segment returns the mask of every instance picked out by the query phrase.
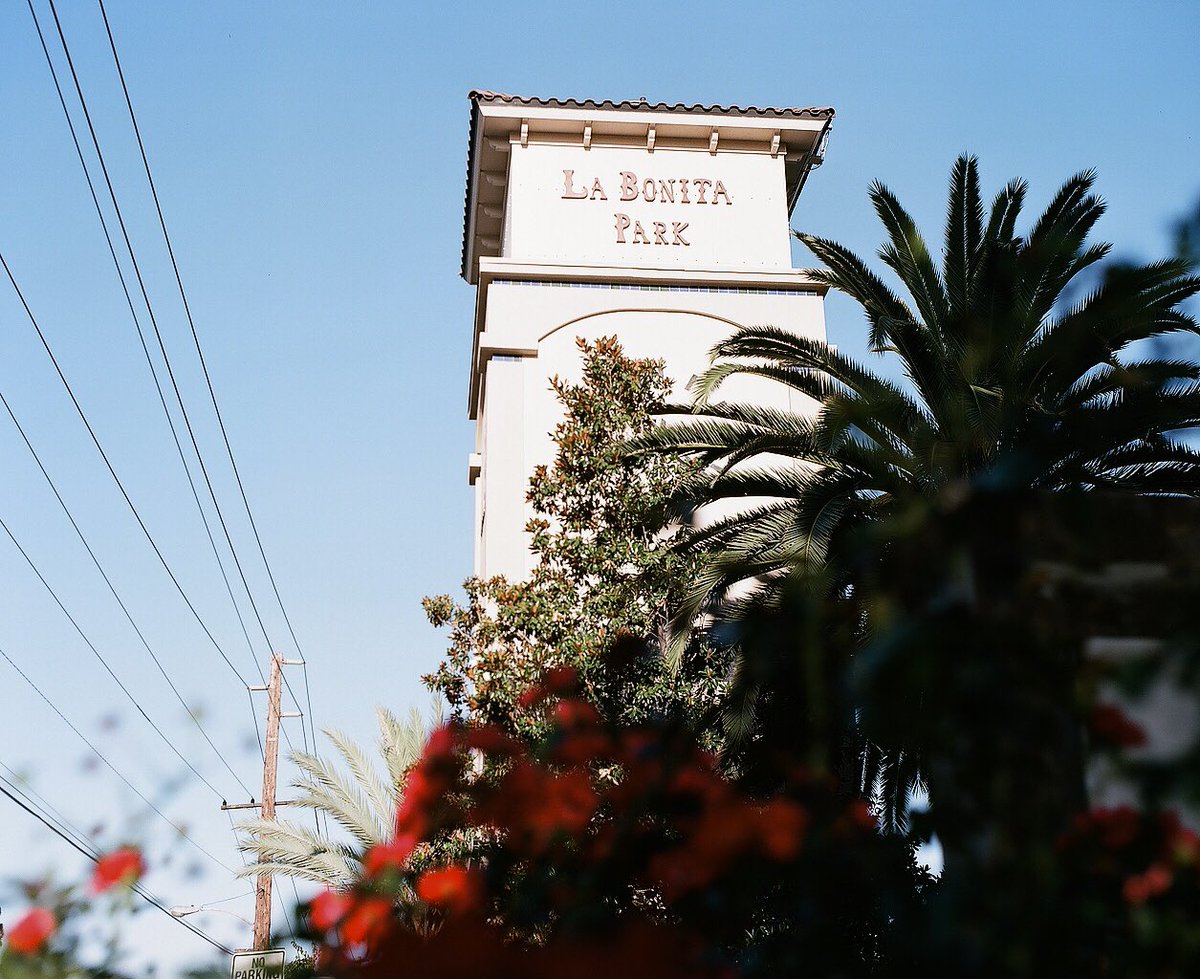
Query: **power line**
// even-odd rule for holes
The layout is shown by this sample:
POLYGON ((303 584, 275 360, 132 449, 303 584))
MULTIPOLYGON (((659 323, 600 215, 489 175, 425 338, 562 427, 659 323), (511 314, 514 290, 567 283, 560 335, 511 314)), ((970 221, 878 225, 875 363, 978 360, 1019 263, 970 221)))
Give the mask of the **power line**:
MULTIPOLYGON (((22 809, 39 820, 44 825, 84 856, 94 863, 100 863, 100 856, 81 845, 42 814, 4 787, 0 785, 0 792, 22 809)), ((170 914, 169 909, 136 883, 130 889, 145 901, 165 914, 170 918, 225 954, 232 955, 233 951, 209 936, 187 921, 170 914)))
MULTIPOLYGON (((64 31, 53 0, 50 0, 50 8, 75 89, 110 198, 146 309, 174 391, 177 403, 189 435, 199 466, 224 535, 256 619, 269 648, 273 646, 232 540, 232 537, 212 483, 167 352, 129 234, 115 191, 73 60, 64 31)), ((0 259, 32 323, 109 469, 110 473, 116 481, 161 562, 172 578, 185 601, 188 603, 189 608, 200 623, 222 657, 245 686, 244 680, 217 643, 207 627, 201 619, 174 576, 120 481, 103 450, 56 361, 53 354, 33 314, 16 284, 13 274, 0 254, 0 259)), ((253 515, 248 504, 239 473, 236 471, 236 461, 233 457, 222 418, 219 416, 219 407, 216 405, 215 394, 211 385, 211 377, 203 360, 203 353, 191 318, 190 307, 187 307, 186 294, 182 292, 182 283, 178 273, 177 263, 175 262, 173 248, 170 245, 168 234, 168 247, 173 265, 176 271, 178 284, 181 286, 181 293, 192 330, 194 341, 197 345, 197 351, 200 358, 214 406, 214 409, 218 416, 219 425, 221 427, 227 451, 230 454, 230 460, 235 472, 235 477, 239 485, 239 491, 242 493, 244 504, 247 508, 247 513, 252 525, 264 564, 266 566, 276 592, 276 598, 280 600, 271 570, 266 562, 265 551, 262 549, 261 539, 256 526, 253 525, 253 515)), ((112 247, 111 238, 107 233, 107 226, 103 218, 103 211, 100 208, 85 160, 79 147, 69 112, 66 110, 65 98, 62 97, 61 86, 57 82, 57 75, 54 69, 40 24, 31 3, 29 5, 57 91, 67 119, 78 155, 89 183, 89 189, 92 191, 93 202, 106 232, 106 240, 109 240, 110 250, 119 273, 121 274, 120 263, 116 261, 115 248, 112 247)), ((132 103, 129 101, 127 86, 124 85, 123 71, 120 67, 110 29, 105 14, 106 31, 109 32, 110 46, 113 48, 114 57, 117 63, 129 109, 132 115, 132 103)), ((136 130, 136 117, 132 116, 148 177, 152 185, 152 175, 149 172, 147 160, 145 159, 144 145, 141 141, 140 130, 136 130)), ((164 233, 166 235, 165 221, 162 218, 161 205, 159 201, 156 188, 151 188, 164 233)), ((290 681, 284 678, 293 700, 299 708, 299 700, 291 686, 290 681)), ((141 338, 145 347, 144 336, 141 332, 132 303, 130 302, 131 313, 134 313, 135 325, 138 326, 139 337, 141 338)), ((154 372, 151 360, 152 374, 156 377, 156 386, 160 393, 160 400, 162 400, 161 385, 157 383, 157 375, 154 372)), ((285 739, 288 741, 289 747, 292 747, 290 737, 284 730, 285 739)), ((304 734, 305 747, 307 748, 307 733, 304 734)), ((280 604, 286 620, 286 610, 280 604)), ((121 275, 123 288, 125 288, 123 275, 121 275)), ((167 413, 169 423, 171 420, 169 410, 167 413)), ((311 704, 311 693, 307 694, 311 704)), ((184 460, 185 472, 188 469, 184 460)), ((200 508, 203 518, 203 507, 200 508)), ((176 440, 178 445, 178 437, 176 433, 176 440)), ((126 292, 128 302, 128 289, 126 292)), ((312 727, 311 718, 309 726, 312 727)), ((302 720, 302 733, 304 730, 302 720)), ((218 563, 221 563, 218 555, 218 563)), ((236 610, 236 601, 234 603, 236 610)), ((294 630, 292 630, 294 639, 294 630)), ((314 729, 314 738, 315 738, 315 729, 314 729)))
MULTIPOLYGON (((191 471, 186 458, 175 422, 167 405, 161 382, 147 343, 146 337, 139 318, 120 262, 117 256, 111 233, 101 205, 99 199, 91 172, 81 146, 74 122, 69 111, 59 78, 52 58, 36 11, 31 0, 26 0, 51 77, 78 159, 86 181, 96 214, 99 220, 104 237, 133 322, 138 336, 139 342, 151 374, 162 410, 166 418, 179 459, 184 470, 191 494, 200 516, 213 554, 240 628, 250 654, 260 677, 265 685, 265 677, 260 663, 253 651, 253 645, 250 639, 242 613, 233 592, 231 584, 218 548, 206 513, 201 503, 191 471)), ((57 12, 53 10, 61 42, 74 78, 76 89, 92 138, 93 145, 97 154, 113 206, 122 231, 126 247, 140 286, 143 298, 158 340, 159 348, 161 352, 182 411, 190 433, 191 429, 178 387, 175 382, 162 338, 157 326, 157 322, 144 285, 130 239, 128 235, 111 180, 109 178, 107 170, 94 128, 92 128, 90 117, 86 103, 83 98, 82 90, 73 66, 62 30, 61 25, 58 21, 57 12)), ((203 458, 199 455, 199 449, 193 433, 192 438, 192 444, 199 461, 215 507, 216 499, 204 468, 203 458)), ((250 699, 252 716, 257 731, 258 725, 257 714, 254 710, 252 698, 250 699)), ((237 557, 236 552, 233 552, 232 544, 227 530, 225 530, 226 538, 236 563, 237 557)), ((249 687, 235 668, 235 673, 249 694, 249 687)), ((227 663, 230 662, 218 645, 218 650, 227 663)), ((291 741, 285 729, 284 734, 291 748, 291 741)), ((250 795, 244 784, 238 779, 240 786, 250 795)), ((159 554, 160 561, 166 566, 161 554, 159 554)), ((192 612, 200 620, 193 607, 192 612)), ((243 586, 246 576, 242 575, 243 586)), ((201 626, 208 632, 202 621, 201 626)), ((257 737, 261 744, 261 734, 257 737)), ((222 516, 222 526, 224 527, 224 521, 222 516)), ((218 506, 218 516, 221 517, 218 506)), ((253 597, 250 596, 251 601, 253 605, 253 597)), ((166 569, 170 575, 170 568, 166 569)), ((226 761, 226 768, 230 767, 226 761)), ((175 585, 178 589, 178 581, 175 585)), ((209 635, 210 641, 213 636, 209 635)))
POLYGON ((230 660, 198 612, 170 567, 119 477, 58 362, 38 322, 17 283, 4 255, 0 252, 0 265, 4 270, 30 322, 38 336, 87 431, 126 503, 133 514, 140 528, 190 611, 226 664, 243 686, 247 685, 244 678, 230 660))
POLYGON ((0 517, 0 527, 9 538, 78 634, 131 703, 162 740, 183 763, 219 798, 224 797, 178 749, 155 723, 117 675, 71 614, 35 563, 15 536, 4 520, 0 517))
POLYGON ((118 769, 109 760, 49 698, 31 678, 15 663, 4 649, 0 647, 0 655, 90 750, 114 774, 144 803, 182 838, 193 846, 215 864, 231 874, 235 874, 234 870, 224 863, 186 833, 143 793, 118 769))
POLYGON ((254 703, 252 691, 247 687, 247 695, 249 700, 251 716, 254 720, 257 741, 260 748, 260 754, 264 763, 266 762, 265 747, 258 720, 257 711, 254 703))
MULTIPOLYGON (((137 260, 108 172, 87 105, 53 0, 50 0, 50 6, 67 61, 83 111, 99 162, 105 179, 116 215, 122 232, 133 267, 159 346, 160 354, 162 355, 164 364, 165 363, 175 395, 201 469, 214 509, 215 509, 221 524, 226 540, 235 562, 240 577, 264 638, 270 648, 273 647, 264 622, 258 608, 253 593, 251 590, 237 553, 236 547, 234 545, 188 415, 188 413, 163 341, 137 260)), ((277 600, 278 601, 294 643, 295 643, 299 653, 299 645, 286 611, 282 603, 278 587, 266 557, 259 532, 253 520, 253 516, 248 503, 246 492, 236 465, 231 446, 230 444, 224 424, 215 398, 215 393, 212 386, 211 379, 205 362, 186 297, 186 294, 183 291, 182 282, 164 221, 156 189, 154 186, 141 136, 137 128, 137 123, 114 44, 110 25, 102 5, 101 8, 117 68, 145 166, 164 235, 167 238, 168 251, 169 251, 177 282, 180 288, 181 298, 182 297, 196 347, 197 347, 198 356, 200 357, 201 364, 213 403, 214 411, 217 413, 217 418, 225 443, 231 464, 257 543, 258 548, 277 600)), ((180 444, 179 436, 174 426, 170 412, 167 408, 162 388, 154 367, 152 358, 149 355, 144 334, 142 333, 141 327, 137 317, 131 298, 120 267, 120 262, 117 260, 115 249, 111 240, 111 235, 108 233, 107 226, 104 220, 103 210, 99 207, 99 202, 87 168, 87 165, 78 142, 62 93, 61 87, 59 86, 54 72, 53 62, 45 45, 44 37, 42 37, 42 33, 38 24, 38 32, 41 39, 44 53, 46 54, 52 74, 55 77, 56 90, 58 91, 61 103, 69 125, 72 131, 72 137, 76 146, 77 154, 79 155, 81 164, 85 171, 85 177, 87 178, 89 184, 89 190, 92 191, 93 203, 101 220, 110 252, 115 265, 117 267, 119 277, 121 278, 121 283, 126 296, 126 300, 130 307, 149 366, 150 365, 155 384, 158 391, 159 400, 167 417, 174 438, 175 439, 176 447, 185 469, 188 479, 198 509, 199 509, 220 567, 220 566, 227 590, 229 592, 239 619, 239 622, 242 624, 243 634, 245 635, 245 626, 237 607, 237 603, 233 597, 227 576, 224 572, 219 553, 215 545, 214 539, 206 518, 203 507, 200 506, 199 498, 180 444)), ((3 262, 3 256, 0 255, 0 262, 3 262, 5 269, 58 372, 61 380, 63 381, 66 386, 66 380, 61 371, 53 355, 28 306, 17 287, 14 277, 6 262, 3 262)), ((69 393, 107 465, 108 461, 68 384, 67 387, 69 393)), ((168 567, 159 550, 142 522, 140 517, 134 508, 134 513, 164 566, 170 574, 170 568, 168 567)), ((313 732, 314 744, 315 744, 315 728, 311 720, 311 689, 308 687, 308 678, 307 678, 307 672, 305 672, 306 698, 309 707, 309 727, 313 732)), ((299 708, 299 700, 289 681, 287 683, 289 693, 299 708)), ((116 481, 132 510, 133 509, 131 500, 130 500, 119 480, 116 481)), ((232 665, 219 646, 217 646, 218 650, 226 662, 232 668, 232 665)), ((302 732, 304 732, 305 749, 307 750, 308 746, 307 732, 304 731, 303 721, 302 721, 302 732)), ((33 10, 32 3, 30 3, 30 10, 34 17, 35 25, 37 24, 36 12, 33 10)), ((201 621, 202 627, 204 627, 209 636, 210 639, 217 645, 207 627, 204 627, 204 623, 201 621)), ((199 622, 199 617, 189 601, 188 603, 192 611, 193 615, 196 615, 199 622)), ((116 474, 111 465, 108 466, 115 480, 116 474)), ((172 573, 171 576, 177 588, 179 588, 179 584, 172 573)), ((169 683, 169 678, 162 669, 160 664, 160 671, 163 672, 169 683)), ((234 672, 242 679, 235 667, 234 672)), ((110 587, 110 590, 113 590, 116 598, 115 590, 110 587)), ((248 635, 246 636, 249 645, 249 638, 248 635)), ((293 882, 293 889, 295 889, 295 883, 293 882)), ((261 666, 259 666, 261 676, 261 666)), ((100 569, 103 575, 103 569, 100 569)), ((179 589, 182 595, 182 589, 179 589)), ((185 601, 187 598, 184 594, 185 601)), ((256 657, 256 665, 258 665, 256 657)), ((172 684, 172 688, 174 689, 174 685, 172 684)), ((257 721, 257 717, 255 716, 255 720, 257 721)), ((289 738, 289 746, 290 746, 290 738, 289 738)), ((151 655, 153 656, 153 653, 151 651, 151 655)), ((285 731, 285 737, 287 736, 285 731)), ((89 551, 92 549, 88 548, 89 551)), ((64 612, 67 610, 63 609, 64 612)))
MULTIPOLYGON (((4 782, 15 792, 24 797, 26 802, 36 803, 43 816, 51 817, 62 831, 72 836, 83 848, 98 855, 102 852, 90 837, 69 820, 66 816, 4 762, 0 761, 0 766, 6 770, 12 778, 0 775, 0 781, 4 782)), ((206 903, 205 907, 228 903, 252 895, 252 891, 222 899, 206 903)), ((297 905, 299 900, 297 893, 297 905)))
POLYGON ((204 909, 215 905, 227 903, 247 897, 253 897, 253 891, 249 892, 246 892, 223 899, 205 902, 202 906, 204 909))
MULTIPOLYGON (((235 547, 222 510, 218 500, 201 451, 180 389, 174 373, 162 334, 159 328, 157 320, 131 240, 98 138, 74 63, 54 1, 50 0, 49 4, 59 38, 67 63, 75 89, 101 170, 118 223, 150 321, 165 366, 183 419, 207 489, 232 557, 253 612, 269 651, 274 648, 243 569, 235 547)), ((201 362, 217 414, 218 420, 224 436, 224 425, 216 408, 216 403, 208 373, 193 325, 192 330, 193 336, 197 344, 197 349, 200 354, 201 362)), ((290 682, 285 679, 289 693, 299 710, 299 701, 291 687, 290 682)), ((151 186, 161 222, 162 215, 158 200, 157 193, 153 186, 151 177, 151 186)), ((139 145, 142 149, 143 160, 145 161, 144 147, 141 140, 140 133, 136 126, 136 117, 134 123, 139 145)), ((116 58, 115 44, 112 44, 111 31, 108 27, 106 14, 104 14, 106 26, 115 58, 116 58)), ((168 238, 168 248, 171 254, 171 260, 175 268, 178 280, 178 269, 168 238)), ((236 469, 236 463, 233 463, 235 474, 245 502, 244 488, 241 487, 241 481, 236 469)), ((186 295, 181 293, 184 299, 185 308, 190 324, 191 320, 190 308, 187 306, 186 295)), ((117 65, 128 103, 128 93, 124 86, 124 81, 118 58, 117 65)), ((290 737, 285 728, 284 735, 289 747, 293 748, 290 737)), ((41 37, 40 25, 34 12, 34 20, 41 37)), ((231 462, 233 462, 232 453, 226 436, 226 446, 230 453, 231 462)), ((46 54, 53 74, 53 66, 47 50, 46 54)), ((218 647, 218 652, 229 662, 223 651, 218 647)), ((129 108, 132 114, 132 106, 129 102, 129 108)), ((257 538, 257 528, 253 529, 257 538)), ((165 233, 165 221, 162 227, 165 233)), ((249 514, 253 526, 252 514, 249 514)), ((33 12, 32 4, 30 3, 31 12, 33 12)), ((180 286, 182 291, 182 284, 180 280, 180 286)), ((246 681, 242 680, 244 686, 246 681)), ((307 735, 305 741, 307 746, 307 735)), ((268 575, 270 571, 268 566, 268 575)))
MULTIPOLYGON (((51 0, 50 7, 69 68, 91 138, 109 193, 123 238, 130 258, 143 300, 145 304, 168 371, 169 376, 175 389, 175 392, 190 433, 191 427, 188 421, 186 410, 183 405, 182 399, 166 354, 165 345, 162 339, 148 294, 147 290, 129 235, 115 192, 91 118, 78 76, 63 31, 53 0, 51 0)), ((22 295, 8 266, 4 262, 4 267, 26 310, 44 346, 49 354, 64 384, 67 382, 53 355, 47 342, 22 295)), ((233 665, 201 619, 198 614, 185 595, 185 600, 204 629, 222 657, 245 686, 245 680, 233 665)), ((162 556, 137 512, 134 507, 135 515, 163 564, 183 595, 182 589, 162 556)), ((133 505, 116 475, 115 471, 109 462, 102 448, 101 453, 109 469, 125 496, 132 509, 133 505)), ((192 437, 193 446, 197 452, 197 456, 207 481, 207 475, 193 432, 192 437)), ((68 390, 91 434, 91 427, 74 397, 73 393, 68 385, 68 390)), ((40 37, 43 41, 44 51, 45 47, 40 25, 34 12, 34 20, 40 37)), ((93 439, 100 449, 99 441, 92 432, 93 439)), ((33 13, 32 1, 29 0, 31 13, 33 13)), ((48 51, 46 51, 47 58, 49 59, 48 51)), ((0 262, 4 261, 0 255, 0 262)), ((209 488, 211 494, 211 484, 209 488)), ((51 66, 53 72, 52 61, 51 66)))
POLYGON ((48 484, 75 532, 126 618, 175 696, 201 734, 225 767, 242 788, 248 792, 245 785, 213 741, 191 708, 184 699, 125 604, 64 500, 4 394, 0 390, 0 400, 48 484))
MULTIPOLYGON (((49 815, 51 807, 43 803, 37 806, 40 812, 34 814, 62 836, 77 850, 89 856, 99 851, 86 835, 76 828, 59 813, 55 819, 49 815)), ((30 807, 35 805, 32 792, 0 774, 0 781, 7 785, 12 792, 18 793, 30 807)), ((34 811, 27 807, 27 811, 34 811)))
POLYGON ((268 647, 272 645, 243 571, 208 473, 189 415, 173 370, 145 283, 105 160, 66 38, 53 0, 49 0, 49 5, 74 86, 101 170, 136 278, 175 396, 215 510, 248 597, 268 647))
POLYGON ((218 859, 184 832, 169 816, 148 799, 140 789, 98 749, 74 723, 58 707, 26 673, 12 659, 1 647, 0 654, 17 673, 48 706, 73 733, 81 741, 88 746, 92 753, 135 795, 159 818, 206 857, 223 870, 234 874, 233 867, 218 859))
POLYGON ((71 823, 65 815, 39 793, 24 779, 6 764, 0 761, 0 766, 8 772, 11 778, 0 775, 0 781, 3 781, 16 791, 24 795, 27 800, 36 800, 42 811, 53 815, 60 826, 70 833, 85 846, 92 847, 93 844, 90 837, 71 823))
POLYGON ((90 169, 85 158, 38 16, 31 0, 27 2, 39 40, 72 141, 85 178, 94 207, 144 355, 194 501, 198 510, 227 592, 252 659, 264 684, 265 677, 253 649, 245 623, 222 560, 206 513, 202 505, 173 417, 170 413, 158 374, 120 262, 117 256, 111 233, 100 203, 90 169))
MULTIPOLYGON (((147 179, 186 317, 215 415, 230 464, 261 559, 293 644, 300 658, 305 658, 283 601, 258 530, 217 400, 210 373, 208 369, 166 223, 137 119, 103 0, 98 1, 110 47, 147 179)), ((316 734, 311 715, 311 694, 306 690, 309 707, 308 719, 315 749, 316 734)), ((299 701, 285 676, 285 685, 299 710, 299 701)), ((240 573, 241 569, 231 542, 230 546, 240 573)), ((251 603, 257 617, 257 610, 251 595, 251 603)), ((54 0, 49 0, 52 13, 54 10, 54 0)), ((59 25, 60 38, 63 33, 59 25)), ((63 44, 66 51, 65 38, 63 44)), ((58 20, 55 12, 56 25, 58 20)))
MULTIPOLYGON (((306 695, 308 701, 309 719, 310 727, 313 726, 312 716, 311 695, 308 681, 307 666, 307 662, 302 659, 301 663, 306 695)), ((325 833, 328 837, 328 824, 327 815, 322 811, 314 809, 314 821, 319 835, 321 830, 320 823, 320 818, 323 817, 325 821, 325 833)), ((316 733, 314 728, 313 733, 313 754, 315 755, 317 751, 316 733)))

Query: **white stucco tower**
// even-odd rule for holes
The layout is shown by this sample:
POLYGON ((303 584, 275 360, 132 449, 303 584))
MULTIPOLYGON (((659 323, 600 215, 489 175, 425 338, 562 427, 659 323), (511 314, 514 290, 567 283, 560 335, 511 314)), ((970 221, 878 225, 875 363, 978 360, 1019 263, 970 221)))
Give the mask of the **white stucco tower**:
MULTIPOLYGON (((472 91, 462 274, 477 290, 468 411, 477 428, 469 472, 476 495, 476 575, 522 577, 531 569, 526 535, 528 479, 535 465, 552 459, 551 433, 560 416, 548 378, 579 374, 577 339, 616 335, 629 355, 662 357, 677 392, 708 365, 709 347, 741 325, 767 323, 824 339, 823 288, 790 267, 789 217, 809 172, 820 164, 834 111, 827 108, 748 108, 526 98, 472 91)), ((728 394, 776 401, 803 410, 785 392, 749 387, 728 394)))

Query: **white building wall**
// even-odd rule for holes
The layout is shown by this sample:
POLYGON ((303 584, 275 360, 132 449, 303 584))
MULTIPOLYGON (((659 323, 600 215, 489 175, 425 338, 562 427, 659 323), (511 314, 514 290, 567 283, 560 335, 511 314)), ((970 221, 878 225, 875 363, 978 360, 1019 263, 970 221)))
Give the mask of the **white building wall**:
POLYGON ((479 522, 476 555, 476 574, 484 578, 499 574, 522 576, 526 567, 527 546, 524 539, 525 505, 523 493, 517 491, 519 487, 526 486, 533 463, 526 464, 525 443, 525 365, 522 359, 492 359, 488 367, 480 425, 483 430, 482 456, 484 464, 476 481, 477 509, 479 522))
MULTIPOLYGON (((486 486, 486 528, 480 540, 478 571, 523 578, 532 568, 524 525, 533 514, 524 499, 533 466, 551 461, 554 453, 552 434, 563 414, 550 386, 551 377, 579 380, 582 361, 575 340, 617 336, 628 356, 662 358, 676 401, 691 400, 687 384, 710 365, 709 349, 743 324, 770 323, 813 338, 824 338, 823 300, 818 293, 794 290, 721 287, 497 280, 488 285, 484 343, 503 349, 527 351, 518 362, 491 356, 483 367, 485 391, 481 423, 486 433, 481 480, 486 486), (514 365, 521 367, 520 382, 514 380, 514 365)), ((771 404, 798 411, 813 410, 812 403, 778 384, 740 376, 722 387, 722 398, 771 404)))
POLYGON ((783 156, 728 150, 717 154, 682 148, 581 147, 567 144, 513 142, 510 154, 503 258, 520 261, 620 268, 783 270, 791 266, 783 156))
MULTIPOLYGON (((796 155, 790 155, 777 117, 723 116, 700 123, 695 113, 636 115, 606 110, 490 104, 479 132, 468 194, 468 239, 463 274, 478 287, 469 412, 479 425, 471 469, 476 489, 477 575, 522 578, 532 570, 525 525, 532 514, 525 500, 533 467, 553 460, 552 433, 562 414, 549 385, 553 376, 574 380, 582 373, 576 339, 616 335, 629 356, 661 358, 679 401, 689 400, 688 381, 708 368, 710 347, 744 325, 769 324, 824 339, 823 288, 790 267, 789 179, 795 181, 796 155), (477 218, 495 231, 471 231, 477 218)), ((731 379, 722 396, 805 411, 813 409, 781 386, 761 379, 731 379)), ((788 120, 792 141, 814 140, 818 122, 788 120)))

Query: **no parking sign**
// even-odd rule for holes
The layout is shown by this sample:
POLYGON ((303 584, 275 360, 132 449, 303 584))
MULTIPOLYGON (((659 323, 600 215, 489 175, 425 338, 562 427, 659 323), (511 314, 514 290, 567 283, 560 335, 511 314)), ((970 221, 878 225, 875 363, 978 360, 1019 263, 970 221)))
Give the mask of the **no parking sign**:
POLYGON ((266 950, 235 953, 232 960, 231 979, 278 979, 282 978, 285 962, 285 951, 281 949, 266 950))

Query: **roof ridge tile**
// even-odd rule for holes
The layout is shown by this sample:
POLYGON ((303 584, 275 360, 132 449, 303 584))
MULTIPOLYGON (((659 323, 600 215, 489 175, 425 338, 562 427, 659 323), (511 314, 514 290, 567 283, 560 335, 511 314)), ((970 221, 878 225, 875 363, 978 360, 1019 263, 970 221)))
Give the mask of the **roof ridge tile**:
POLYGON ((474 103, 504 103, 546 108, 592 109, 622 111, 662 111, 744 116, 749 115, 759 115, 798 118, 832 119, 836 111, 831 107, 788 107, 720 105, 716 104, 651 102, 644 98, 637 100, 604 100, 523 96, 486 90, 472 90, 467 97, 474 103))

